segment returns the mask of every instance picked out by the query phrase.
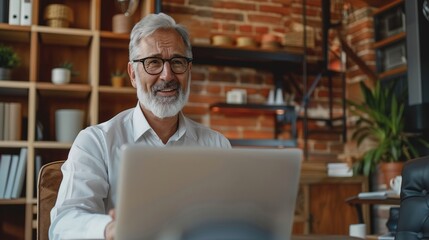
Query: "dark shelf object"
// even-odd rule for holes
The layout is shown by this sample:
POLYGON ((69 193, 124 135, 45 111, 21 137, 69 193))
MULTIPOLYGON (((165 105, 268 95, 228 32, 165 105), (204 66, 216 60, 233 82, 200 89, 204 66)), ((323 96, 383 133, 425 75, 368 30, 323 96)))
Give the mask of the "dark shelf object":
MULTIPOLYGON (((303 60, 303 54, 293 53, 280 50, 272 51, 274 50, 266 50, 255 48, 222 47, 211 46, 193 45, 193 56, 195 64, 211 64, 231 66, 248 67, 255 68, 272 69, 281 66, 285 67, 289 66, 295 68, 299 66, 300 68, 303 60)), ((283 69, 283 73, 287 71, 287 69, 283 69)))

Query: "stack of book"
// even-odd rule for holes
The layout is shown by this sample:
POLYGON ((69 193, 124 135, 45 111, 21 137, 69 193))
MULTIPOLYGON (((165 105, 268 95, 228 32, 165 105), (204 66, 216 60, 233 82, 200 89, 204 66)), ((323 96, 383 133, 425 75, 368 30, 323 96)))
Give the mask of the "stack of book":
POLYGON ((0 198, 3 199, 20 198, 26 173, 27 148, 21 148, 19 155, 17 154, 2 154, 0 157, 0 198))
POLYGON ((0 102, 0 140, 12 141, 21 140, 22 122, 22 108, 20 103, 12 102, 7 103, 5 102, 0 102))
POLYGON ((327 171, 328 176, 337 177, 349 177, 353 176, 353 172, 351 168, 349 167, 347 163, 328 163, 327 166, 327 171))

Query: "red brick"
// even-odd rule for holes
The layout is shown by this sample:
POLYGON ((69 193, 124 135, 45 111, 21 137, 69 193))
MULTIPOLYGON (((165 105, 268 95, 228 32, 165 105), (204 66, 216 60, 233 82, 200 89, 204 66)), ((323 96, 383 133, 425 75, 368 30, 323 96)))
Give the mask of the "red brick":
POLYGON ((264 27, 258 26, 256 27, 255 28, 255 32, 259 34, 264 34, 269 32, 269 28, 268 27, 264 27))
POLYGON ((208 114, 209 112, 208 106, 191 106, 188 104, 184 107, 183 112, 187 115, 201 115, 208 114))
POLYGON ((224 102, 225 100, 225 98, 221 96, 208 95, 196 94, 190 94, 189 98, 189 102, 201 103, 205 103, 212 104, 219 102, 224 102))
POLYGON ((289 7, 285 7, 269 5, 260 5, 259 9, 261 13, 262 12, 272 13, 281 14, 283 16, 289 15, 291 12, 289 7))
POLYGON ((210 82, 228 82, 233 83, 237 82, 237 79, 235 75, 230 73, 222 72, 210 72, 209 75, 210 82))
POLYGON ((253 26, 251 25, 245 24, 247 25, 240 25, 238 28, 239 31, 243 33, 249 33, 253 32, 253 26))
MULTIPOLYGON (((238 21, 243 21, 244 19, 244 17, 242 13, 231 13, 227 12, 215 11, 216 12, 212 12, 211 16, 215 19, 231 20, 238 21)), ((196 13, 199 14, 199 11, 196 13)))
POLYGON ((246 139, 272 139, 274 136, 272 131, 271 130, 267 131, 261 131, 245 130, 243 133, 243 137, 246 139))
POLYGON ((248 18, 251 23, 272 23, 272 24, 281 22, 282 21, 282 17, 276 16, 271 16, 259 14, 255 14, 251 13, 252 14, 248 14, 248 18))
MULTIPOLYGON (((213 3, 213 7, 216 8, 222 8, 230 10, 234 10, 235 9, 239 10, 252 11, 256 10, 255 4, 247 3, 243 3, 228 1, 214 1, 213 3)), ((199 1, 203 2, 205 1, 198 0, 199 1)))
MULTIPOLYGON (((273 3, 280 3, 284 4, 289 5, 291 4, 293 0, 272 0, 273 3)), ((266 1, 262 1, 260 2, 264 2, 266 1)))

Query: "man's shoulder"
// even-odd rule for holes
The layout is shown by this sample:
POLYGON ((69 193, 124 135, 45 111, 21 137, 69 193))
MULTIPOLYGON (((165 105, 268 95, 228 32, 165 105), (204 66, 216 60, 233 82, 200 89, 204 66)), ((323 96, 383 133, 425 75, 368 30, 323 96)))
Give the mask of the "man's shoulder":
POLYGON ((122 111, 110 119, 99 124, 88 127, 87 129, 91 131, 91 130, 100 131, 107 133, 107 132, 116 131, 122 128, 126 123, 132 116, 132 111, 135 109, 133 108, 122 111))

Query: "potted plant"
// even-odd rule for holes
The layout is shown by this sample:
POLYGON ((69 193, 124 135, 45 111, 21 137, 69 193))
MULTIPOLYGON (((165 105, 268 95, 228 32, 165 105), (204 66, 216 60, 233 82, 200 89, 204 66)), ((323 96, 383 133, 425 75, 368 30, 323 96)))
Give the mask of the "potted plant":
POLYGON ((12 69, 18 66, 20 62, 19 58, 17 54, 11 47, 3 45, 0 45, 0 80, 4 80, 11 79, 11 69, 12 69))
POLYGON ((53 68, 51 74, 51 81, 55 84, 65 84, 69 83, 72 76, 76 76, 77 74, 78 73, 73 70, 73 63, 66 61, 56 66, 58 67, 53 68))
POLYGON ((113 87, 121 87, 125 84, 124 83, 126 76, 126 72, 121 70, 116 70, 111 73, 111 83, 113 87))
POLYGON ((353 107, 352 112, 356 114, 358 118, 355 131, 352 135, 352 139, 356 141, 359 147, 366 139, 371 142, 369 149, 362 154, 354 166, 354 170, 368 175, 374 171, 377 166, 381 164, 380 169, 386 169, 390 165, 399 165, 399 172, 391 174, 383 172, 385 181, 388 187, 390 179, 400 174, 403 162, 412 158, 418 157, 418 152, 412 143, 419 142, 425 146, 429 147, 428 143, 422 139, 416 134, 408 133, 404 130, 404 109, 405 105, 403 100, 405 96, 401 97, 394 93, 395 83, 390 84, 382 87, 379 80, 372 89, 363 82, 359 83, 363 96, 363 103, 358 103, 349 101, 349 105, 353 107), (411 140, 415 138, 416 141, 411 140))

